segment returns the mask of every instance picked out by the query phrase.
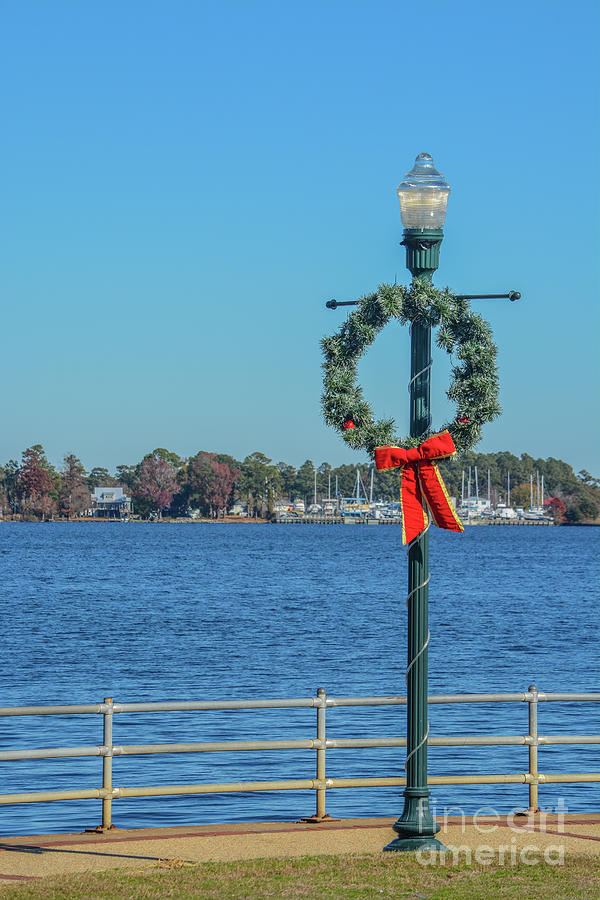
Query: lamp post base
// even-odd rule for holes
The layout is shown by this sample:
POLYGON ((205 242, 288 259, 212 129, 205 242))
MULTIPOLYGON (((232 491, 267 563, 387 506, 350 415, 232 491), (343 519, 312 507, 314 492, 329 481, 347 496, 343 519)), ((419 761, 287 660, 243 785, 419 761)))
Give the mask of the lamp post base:
POLYGON ((404 792, 405 804, 402 816, 394 823, 393 828, 399 836, 382 849, 386 851, 411 851, 426 849, 442 851, 447 849, 435 836, 440 828, 431 815, 429 804, 429 789, 407 788, 404 792))
POLYGON ((399 837, 395 839, 383 848, 383 851, 400 852, 406 852, 422 850, 446 851, 447 848, 436 838, 428 836, 405 838, 399 837))

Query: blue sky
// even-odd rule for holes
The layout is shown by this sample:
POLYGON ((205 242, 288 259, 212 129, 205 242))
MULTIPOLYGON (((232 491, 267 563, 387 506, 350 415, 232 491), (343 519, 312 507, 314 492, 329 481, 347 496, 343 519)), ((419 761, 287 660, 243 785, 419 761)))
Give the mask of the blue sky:
MULTIPOLYGON (((524 300, 479 303, 499 346, 502 417, 487 427, 479 449, 559 457, 600 476, 600 437, 598 409, 599 86, 597 55, 600 9, 596 0, 508 2, 403 2, 135 0, 40 3, 0 1, 0 213, 3 383, 0 463, 40 441, 55 464, 72 450, 89 466, 132 463, 158 445, 188 456, 201 448, 243 456, 257 449, 290 463, 362 460, 321 422, 320 337, 338 329, 345 312, 325 310, 327 298, 352 299, 389 280, 407 281, 396 187, 420 151, 430 152, 452 187, 437 283, 463 293, 520 290, 524 300)), ((360 380, 378 415, 395 415, 399 433, 407 432, 408 331, 393 323, 382 333, 360 366, 360 380)), ((444 421, 448 363, 442 358, 433 370, 434 424, 444 421)))

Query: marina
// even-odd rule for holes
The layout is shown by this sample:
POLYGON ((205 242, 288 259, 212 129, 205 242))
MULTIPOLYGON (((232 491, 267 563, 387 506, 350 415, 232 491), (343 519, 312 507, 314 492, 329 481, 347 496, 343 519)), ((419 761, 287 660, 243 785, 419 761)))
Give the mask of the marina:
MULTIPOLYGON (((333 497, 330 480, 327 498, 318 498, 316 475, 314 489, 313 502, 307 507, 304 500, 295 500, 290 503, 281 503, 275 507, 275 523, 280 524, 397 524, 402 524, 401 502, 373 500, 374 468, 370 469, 370 488, 366 490, 360 471, 357 467, 353 496, 340 496, 336 479, 333 497)), ((551 526, 556 523, 549 513, 548 503, 550 498, 545 497, 544 477, 537 474, 536 484, 532 473, 530 477, 530 504, 528 508, 511 505, 511 474, 507 473, 506 497, 498 495, 494 506, 492 495, 490 470, 487 474, 487 497, 480 496, 478 472, 476 466, 463 470, 460 505, 455 497, 450 497, 450 501, 456 509, 463 525, 522 525, 551 526)))

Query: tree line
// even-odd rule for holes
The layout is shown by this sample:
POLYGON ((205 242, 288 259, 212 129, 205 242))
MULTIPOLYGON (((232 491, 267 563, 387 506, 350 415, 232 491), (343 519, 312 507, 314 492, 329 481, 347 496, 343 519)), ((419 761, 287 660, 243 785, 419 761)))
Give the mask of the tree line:
MULTIPOLYGON (((325 461, 318 466, 308 459, 298 468, 282 461, 276 463, 259 450, 238 461, 229 454, 202 451, 185 459, 164 448, 156 448, 134 465, 118 465, 113 473, 100 465, 88 471, 73 452, 66 455, 59 470, 50 463, 40 443, 23 450, 21 461, 10 460, 0 467, 0 515, 35 520, 55 517, 70 518, 84 514, 91 507, 91 494, 96 487, 121 486, 133 500, 136 513, 144 518, 167 515, 177 517, 187 515, 190 509, 198 509, 204 517, 224 516, 237 499, 246 504, 247 514, 252 517, 272 517, 277 503, 302 499, 307 504, 330 497, 355 494, 358 470, 364 491, 370 492, 372 463, 333 467, 325 461)), ((507 498, 507 481, 510 472, 512 505, 529 506, 531 477, 544 476, 546 497, 553 498, 552 512, 559 521, 575 522, 597 518, 600 513, 600 481, 585 470, 576 474, 570 465, 558 459, 535 459, 525 453, 518 457, 506 451, 488 454, 462 453, 439 463, 449 494, 460 500, 464 473, 477 467, 480 496, 487 496, 489 471, 492 504, 507 498)), ((391 501, 398 499, 398 474, 393 471, 378 472, 373 471, 373 499, 391 501)), ((472 495, 476 491, 473 476, 472 495)))

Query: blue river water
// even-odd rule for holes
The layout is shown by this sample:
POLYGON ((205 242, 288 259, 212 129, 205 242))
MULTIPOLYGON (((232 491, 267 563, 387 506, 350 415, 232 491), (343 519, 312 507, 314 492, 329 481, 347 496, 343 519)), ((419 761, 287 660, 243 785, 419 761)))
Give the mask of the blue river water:
MULTIPOLYGON (((404 694, 406 655, 406 560, 398 527, 101 523, 1 524, 0 543, 3 626, 0 642, 1 706, 98 703, 110 695, 116 702, 312 697, 319 686, 338 697, 404 694)), ((533 684, 545 692, 598 690, 598 528, 475 527, 459 535, 431 529, 429 693, 518 692, 533 684)), ((313 778, 315 770, 314 750, 115 756, 113 782, 118 787, 313 778)), ((314 738, 317 718, 313 709, 116 715, 114 744, 314 738)), ((313 791, 115 799, 112 820, 122 828, 245 821, 292 820, 315 812, 313 791)), ((9 749, 102 745, 102 716, 0 717, 0 748, 9 749)), ((91 758, 0 762, 0 793, 100 788, 102 760, 91 758)), ((430 708, 431 735, 527 734, 528 710, 526 703, 436 705, 430 708)), ((76 831, 100 823, 100 800, 0 805, 0 828, 5 835, 76 831)), ((526 746, 429 749, 429 774, 520 773, 528 770, 526 746)), ((336 708, 327 712, 328 737, 404 737, 406 707, 336 708)), ((471 813, 485 805, 501 812, 528 806, 526 785, 436 786, 431 793, 434 812, 456 805, 471 813)), ((326 811, 336 816, 397 816, 402 810, 402 787, 328 790, 326 811)), ((328 750, 327 777, 403 775, 404 749, 328 750)), ((600 732, 597 703, 540 703, 539 734, 590 734, 600 732)), ((598 745, 539 747, 540 772, 599 772, 598 745)), ((540 806, 549 809, 562 797, 569 810, 598 811, 600 798, 597 784, 540 785, 540 806)))

